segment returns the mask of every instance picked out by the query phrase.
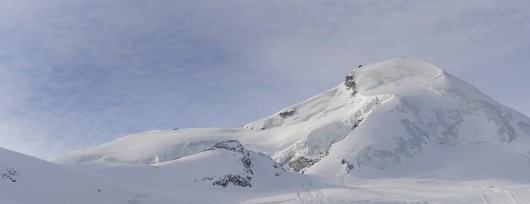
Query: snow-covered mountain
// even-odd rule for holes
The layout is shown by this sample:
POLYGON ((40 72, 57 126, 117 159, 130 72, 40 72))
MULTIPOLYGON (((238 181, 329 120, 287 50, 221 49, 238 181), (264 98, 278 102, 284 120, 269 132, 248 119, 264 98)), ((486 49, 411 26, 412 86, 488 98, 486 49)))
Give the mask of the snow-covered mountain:
MULTIPOLYGON (((195 129, 161 130, 129 135, 96 147, 82 149, 51 159, 55 164, 38 161, 48 168, 80 176, 83 181, 73 180, 84 187, 75 192, 82 193, 89 189, 98 189, 94 196, 107 202, 124 201, 135 203, 213 202, 218 203, 308 202, 349 203, 363 202, 448 203, 511 203, 530 202, 530 118, 498 103, 474 87, 427 63, 401 57, 356 68, 338 86, 298 104, 286 108, 273 115, 235 129, 195 129)), ((12 179, 19 180, 27 167, 6 164, 0 187, 8 189, 12 179)), ((5 197, 21 203, 26 200, 0 192, 0 200, 5 197)), ((65 186, 58 177, 58 185, 65 186)))
POLYGON ((496 102, 482 92, 436 67, 427 63, 401 57, 395 59, 359 67, 353 70, 340 85, 299 104, 286 108, 271 116, 248 124, 239 129, 187 129, 172 131, 155 131, 127 136, 98 147, 84 149, 52 159, 58 163, 81 163, 150 165, 173 160, 201 152, 218 142, 226 140, 238 140, 248 149, 266 154, 288 170, 324 176, 351 175, 360 178, 377 178, 393 176, 434 176, 461 177, 460 168, 482 169, 483 174, 473 174, 472 177, 489 176, 501 176, 496 168, 482 168, 494 162, 508 169, 528 169, 529 165, 525 163, 530 157, 530 119, 523 115, 496 102))

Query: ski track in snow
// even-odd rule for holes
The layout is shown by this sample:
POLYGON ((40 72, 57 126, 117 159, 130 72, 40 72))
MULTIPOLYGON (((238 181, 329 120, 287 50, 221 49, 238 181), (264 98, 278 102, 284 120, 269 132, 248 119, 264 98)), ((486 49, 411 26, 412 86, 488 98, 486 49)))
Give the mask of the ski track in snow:
POLYGON ((485 204, 520 204, 511 192, 505 189, 499 187, 491 186, 484 186, 486 187, 481 187, 480 193, 482 201, 485 204))
POLYGON ((302 204, 328 204, 329 202, 327 198, 320 191, 320 190, 314 188, 312 184, 310 183, 304 184, 306 183, 302 183, 300 186, 299 190, 297 191, 297 195, 298 201, 302 204))

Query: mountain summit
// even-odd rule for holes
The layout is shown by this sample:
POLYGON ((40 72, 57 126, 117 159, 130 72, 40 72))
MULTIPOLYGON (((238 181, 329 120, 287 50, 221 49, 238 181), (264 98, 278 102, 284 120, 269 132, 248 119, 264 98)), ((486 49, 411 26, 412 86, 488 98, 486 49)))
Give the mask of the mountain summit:
POLYGON ((162 162, 170 161, 202 152, 220 141, 236 140, 250 150, 265 154, 290 171, 326 177, 351 176, 359 178, 416 177, 462 178, 477 179, 488 177, 525 177, 519 173, 505 175, 505 170, 530 171, 530 166, 527 162, 530 158, 530 118, 498 103, 477 89, 431 64, 402 57, 355 68, 340 85, 303 102, 286 108, 271 116, 250 123, 239 129, 186 129, 171 131, 155 131, 130 135, 97 147, 83 149, 52 159, 56 163, 153 165, 162 162), (468 173, 480 169, 480 173, 468 173))

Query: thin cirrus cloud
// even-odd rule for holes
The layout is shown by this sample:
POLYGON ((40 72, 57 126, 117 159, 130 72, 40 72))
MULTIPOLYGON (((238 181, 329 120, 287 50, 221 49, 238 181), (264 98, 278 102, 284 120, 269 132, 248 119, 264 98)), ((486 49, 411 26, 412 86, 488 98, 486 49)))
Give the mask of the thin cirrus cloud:
POLYGON ((335 86, 355 66, 404 55, 430 62, 476 86, 499 101, 529 115, 528 104, 530 97, 525 88, 530 86, 525 77, 530 76, 527 66, 530 62, 523 53, 529 53, 530 17, 526 9, 530 5, 525 1, 484 1, 478 2, 446 1, 442 4, 436 1, 232 1, 86 1, 77 2, 60 0, 30 1, 1 1, 0 6, 0 111, 0 146, 42 158, 46 158, 79 148, 97 145, 127 134, 155 129, 170 129, 178 127, 238 127, 252 120, 272 114, 280 109, 335 86))

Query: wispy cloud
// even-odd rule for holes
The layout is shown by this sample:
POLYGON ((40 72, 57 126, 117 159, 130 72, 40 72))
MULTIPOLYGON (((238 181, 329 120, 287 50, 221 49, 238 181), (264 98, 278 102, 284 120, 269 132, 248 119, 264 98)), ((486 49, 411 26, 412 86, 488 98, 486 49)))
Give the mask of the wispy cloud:
POLYGON ((47 0, 43 1, 1 1, 0 6, 0 109, 0 146, 42 157, 46 157, 81 147, 96 145, 125 134, 153 129, 167 129, 177 127, 207 127, 211 126, 234 127, 270 114, 285 106, 297 102, 340 83, 344 75, 354 66, 403 55, 431 62, 477 86, 503 103, 530 114, 530 109, 524 109, 530 97, 524 87, 529 87, 526 55, 517 54, 529 52, 530 16, 526 10, 530 5, 524 0, 467 2, 457 1, 391 1, 224 1, 82 1, 47 0))

